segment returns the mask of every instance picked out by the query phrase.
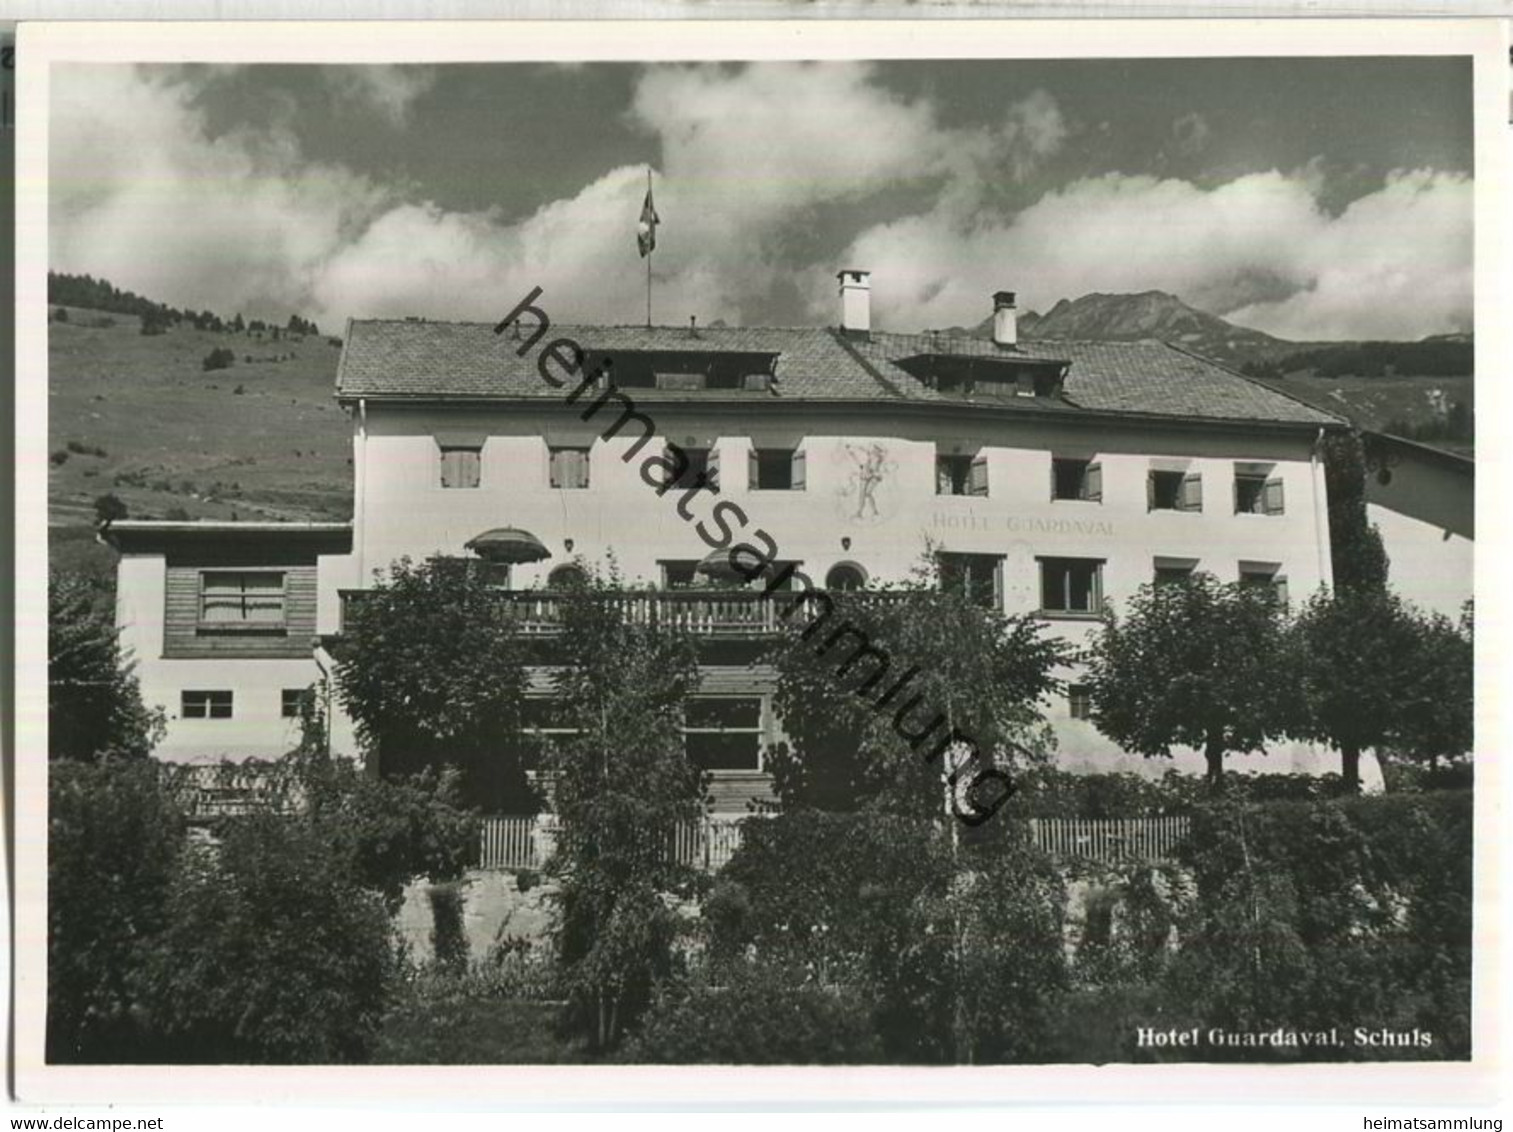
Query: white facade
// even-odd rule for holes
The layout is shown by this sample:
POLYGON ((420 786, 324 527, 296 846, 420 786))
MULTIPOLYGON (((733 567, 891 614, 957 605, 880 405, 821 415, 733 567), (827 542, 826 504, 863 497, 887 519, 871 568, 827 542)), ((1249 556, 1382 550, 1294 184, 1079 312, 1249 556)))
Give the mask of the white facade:
MULTIPOLYGON (((344 592, 365 590, 397 559, 466 554, 469 540, 501 526, 529 531, 551 551, 548 561, 512 567, 510 589, 548 589, 551 570, 569 562, 615 563, 626 580, 672 590, 722 541, 752 545, 824 589, 838 565, 870 581, 902 581, 935 550, 990 573, 993 601, 1008 614, 1039 614, 1056 635, 1083 645, 1105 608, 1119 606, 1160 571, 1191 569, 1276 585, 1294 603, 1331 582, 1327 503, 1319 440, 1333 420, 1159 343, 1082 347, 1088 376, 1077 386, 1076 367, 1001 344, 871 335, 860 322, 865 274, 852 272, 850 331, 672 332, 663 328, 603 330, 659 384, 621 390, 634 403, 572 404, 537 379, 523 336, 503 340, 467 324, 353 324, 337 386, 353 426, 354 497, 351 530, 316 524, 266 534, 284 547, 288 655, 243 656, 217 625, 195 624, 196 592, 217 569, 252 569, 259 541, 248 525, 120 524, 122 638, 137 658, 145 696, 171 715, 164 758, 274 757, 297 742, 297 722, 285 716, 288 689, 311 685, 332 662, 318 643, 341 632, 344 592), (668 446, 706 455, 719 491, 662 485, 668 446), (708 376, 745 358, 767 367, 756 380, 701 387, 685 364, 707 349, 708 376), (230 688, 236 707, 229 718, 185 718, 186 690, 230 688), (449 390, 497 360, 516 368, 497 393, 449 390), (215 534, 239 541, 232 568, 180 546, 215 534), (436 370, 394 369, 396 341, 413 357, 436 351, 436 370), (166 648, 163 623, 178 617, 180 637, 166 648), (1121 386, 1123 372, 1142 364, 1151 370, 1121 386), (775 470, 781 487, 752 480, 775 470)), ((1200 752, 1154 761, 1123 753, 1084 719, 1074 694, 1044 707, 1058 735, 1060 765, 1082 771, 1202 772, 1200 752)), ((724 658, 707 670, 707 694, 740 699, 766 742, 782 735, 770 703, 770 676, 724 658)), ((1303 744, 1227 759, 1233 770, 1331 771, 1338 759, 1303 744)), ((761 778, 756 764, 717 771, 735 793, 761 778)), ((333 747, 356 753, 349 722, 335 718, 333 747)))

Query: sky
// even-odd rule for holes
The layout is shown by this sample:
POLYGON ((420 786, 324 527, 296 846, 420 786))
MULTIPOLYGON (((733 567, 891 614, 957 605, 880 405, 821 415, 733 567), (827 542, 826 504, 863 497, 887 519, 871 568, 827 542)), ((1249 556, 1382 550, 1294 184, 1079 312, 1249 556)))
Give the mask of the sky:
POLYGON ((983 60, 665 65, 603 64, 55 66, 50 113, 50 255, 54 270, 92 274, 170 305, 280 319, 296 311, 338 334, 347 317, 498 318, 534 286, 554 320, 632 323, 645 319, 646 271, 634 238, 650 171, 660 223, 653 265, 653 321, 664 324, 826 325, 838 320, 835 271, 848 267, 872 272, 874 326, 907 331, 977 324, 990 314, 993 291, 1016 290, 1023 310, 1094 292, 1163 290, 1234 322, 1294 340, 1409 339, 1472 328, 1473 166, 1470 60, 1467 58, 983 60))

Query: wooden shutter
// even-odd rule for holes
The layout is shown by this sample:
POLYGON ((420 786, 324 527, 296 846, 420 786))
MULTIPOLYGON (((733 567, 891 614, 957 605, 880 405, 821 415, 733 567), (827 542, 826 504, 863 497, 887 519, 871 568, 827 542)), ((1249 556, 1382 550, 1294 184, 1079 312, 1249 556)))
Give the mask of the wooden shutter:
POLYGON ((1279 515, 1284 513, 1284 496, 1283 483, 1280 478, 1267 479, 1263 489, 1263 512, 1268 515, 1279 515))
POLYGON ((969 494, 979 496, 987 496, 989 492, 988 466, 985 455, 978 455, 972 461, 970 465, 968 481, 969 494))
POLYGON ((1090 463, 1086 469, 1083 482, 1083 498, 1091 501, 1102 502, 1102 480, 1101 465, 1097 463, 1090 463))
POLYGON ((1179 501, 1181 511, 1202 511, 1202 485, 1201 474, 1195 474, 1184 475, 1181 486, 1181 492, 1179 501))
POLYGON ((1288 601, 1288 593, 1287 580, 1285 576, 1278 574, 1272 578, 1272 583, 1276 599, 1279 604, 1285 606, 1288 601))
POLYGON ((579 489, 585 489, 589 487, 589 452, 581 450, 572 452, 573 459, 570 465, 570 486, 579 489))
POLYGON ((1147 510, 1152 512, 1155 508, 1156 498, 1156 473, 1150 470, 1147 475, 1147 510))
POLYGON ((791 470, 791 484, 792 490, 801 491, 806 489, 806 452, 800 448, 793 451, 791 470))
POLYGON ((710 490, 717 493, 719 488, 720 450, 718 439, 709 448, 706 466, 706 476, 708 480, 710 490))
POLYGON ((754 490, 760 488, 760 464, 757 449, 753 446, 748 451, 748 490, 754 490))

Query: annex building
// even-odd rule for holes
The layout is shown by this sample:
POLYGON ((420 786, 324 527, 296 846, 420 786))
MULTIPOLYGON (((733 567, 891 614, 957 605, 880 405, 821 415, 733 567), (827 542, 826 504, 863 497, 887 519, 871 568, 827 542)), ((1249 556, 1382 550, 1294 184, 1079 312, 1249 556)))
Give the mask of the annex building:
MULTIPOLYGON (((944 579, 1010 614, 1035 613, 1071 642, 1084 642, 1104 609, 1150 581, 1199 569, 1300 599, 1331 580, 1321 437, 1346 422, 1163 342, 1019 342, 1013 295, 983 296, 992 338, 884 332, 871 327, 868 273, 840 273, 838 325, 826 328, 565 326, 550 320, 551 294, 532 297, 498 326, 412 320, 352 321, 347 330, 334 393, 352 421, 354 513, 351 524, 117 522, 108 534, 120 551, 119 620, 148 702, 165 706, 171 722, 159 756, 181 762, 280 754, 295 744, 300 695, 334 663, 323 643, 342 633, 344 611, 397 558, 484 553, 501 531, 539 543, 547 558, 490 567, 534 631, 550 634, 558 592, 571 571, 613 555, 626 579, 650 585, 643 614, 685 623, 702 640, 704 681, 687 729, 690 755, 714 771, 716 805, 736 812, 768 791, 761 751, 782 736, 760 647, 780 625, 759 589, 712 585, 699 571, 710 549, 679 509, 712 524, 718 514, 748 542, 758 529, 817 586, 842 589, 909 575, 931 546, 940 552, 944 579), (643 459, 671 445, 686 457, 679 487, 661 494, 641 476, 643 459), (565 340, 582 351, 576 378, 563 365, 565 340)), ((1068 695, 1045 707, 1067 769, 1202 772, 1200 752, 1152 762, 1120 751, 1087 721, 1089 702, 1070 671, 1068 695)), ((1300 744, 1230 759, 1234 770, 1335 770, 1334 758, 1300 744)), ((350 732, 336 720, 335 749, 355 753, 350 732)))

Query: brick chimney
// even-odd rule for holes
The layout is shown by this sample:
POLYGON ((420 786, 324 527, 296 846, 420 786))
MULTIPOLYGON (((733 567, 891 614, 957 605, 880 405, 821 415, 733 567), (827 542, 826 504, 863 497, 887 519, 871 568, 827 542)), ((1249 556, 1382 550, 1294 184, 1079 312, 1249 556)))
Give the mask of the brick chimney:
POLYGON ((993 295, 994 307, 992 338, 996 346, 1011 348, 1017 346, 1017 314, 1015 293, 1010 291, 999 291, 993 295))
POLYGON ((846 269, 837 273, 841 302, 841 330, 864 336, 870 333, 870 271, 846 269))

